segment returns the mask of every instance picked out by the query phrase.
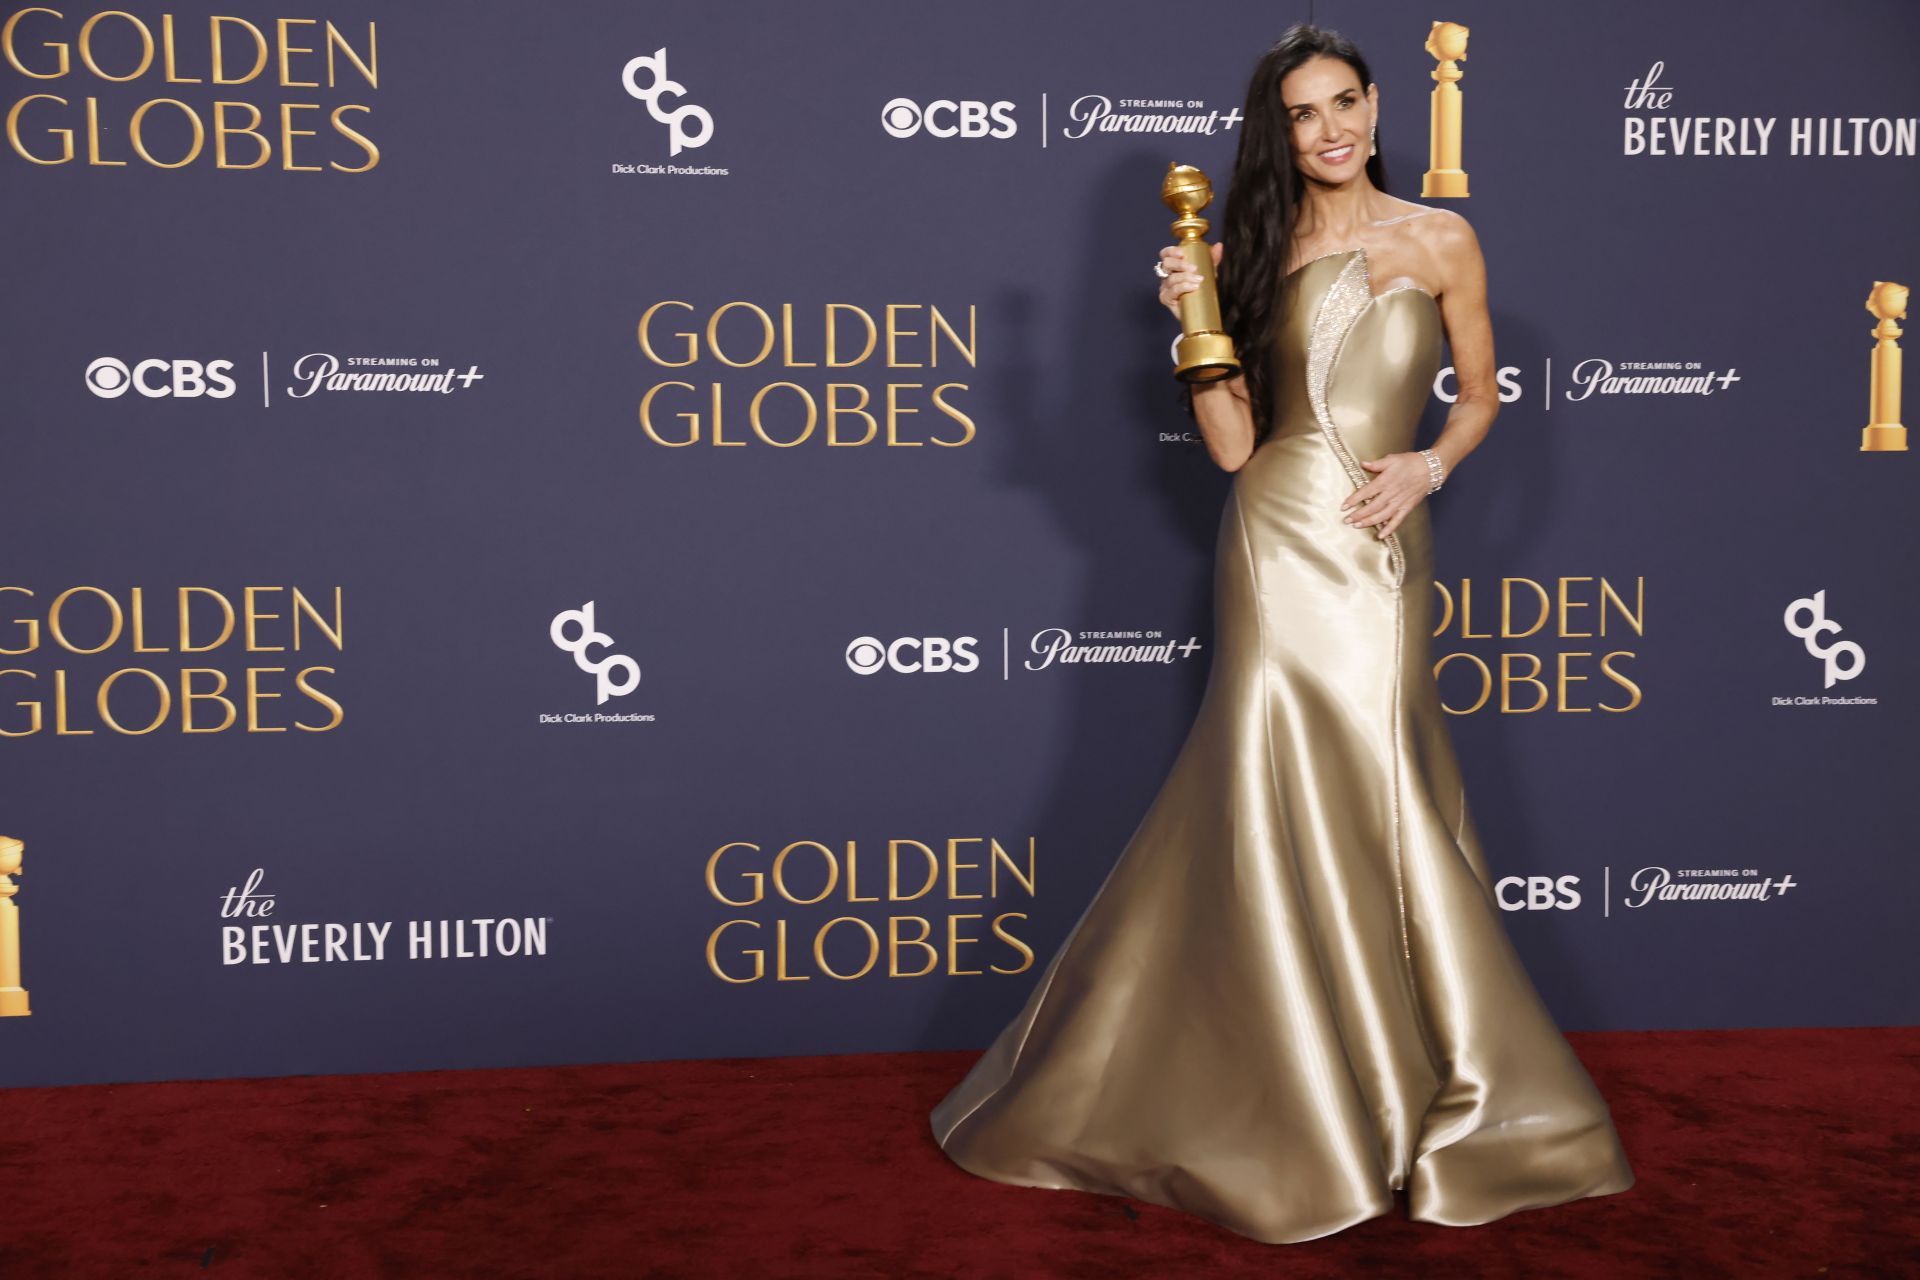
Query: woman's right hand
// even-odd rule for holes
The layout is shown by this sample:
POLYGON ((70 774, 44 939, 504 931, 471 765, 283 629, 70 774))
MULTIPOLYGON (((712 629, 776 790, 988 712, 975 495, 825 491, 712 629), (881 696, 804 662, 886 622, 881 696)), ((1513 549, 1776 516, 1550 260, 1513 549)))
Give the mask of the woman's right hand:
MULTIPOLYGON (((1178 319, 1180 297, 1200 285, 1200 273, 1189 261, 1178 245, 1169 245, 1160 250, 1160 262, 1168 275, 1160 282, 1159 299, 1178 319)), ((1217 269, 1222 255, 1223 245, 1217 242, 1210 246, 1213 263, 1217 269)))

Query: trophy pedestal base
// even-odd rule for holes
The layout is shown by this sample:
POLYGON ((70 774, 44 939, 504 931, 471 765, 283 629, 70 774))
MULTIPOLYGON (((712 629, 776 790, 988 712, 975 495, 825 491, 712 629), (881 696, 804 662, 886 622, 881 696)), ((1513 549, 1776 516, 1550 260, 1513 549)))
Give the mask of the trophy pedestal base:
POLYGON ((1176 377, 1181 381, 1191 383, 1204 383, 1222 380, 1234 376, 1241 371, 1237 363, 1230 365, 1206 364, 1176 369, 1176 377))
POLYGON ((0 989, 0 1017, 8 1017, 29 1016, 29 1006, 28 993, 19 987, 18 988, 0 989))
POLYGON ((1907 451, 1908 447, 1905 426, 1900 424, 1875 424, 1863 428, 1861 451, 1907 451))
POLYGON ((1464 198, 1468 196, 1468 179, 1464 171, 1456 169, 1433 169, 1423 175, 1422 197, 1464 198))
POLYGON ((1231 337, 1221 332, 1203 332, 1184 335, 1175 345, 1175 377, 1184 382, 1209 382, 1231 377, 1240 372, 1241 366, 1234 354, 1231 337))

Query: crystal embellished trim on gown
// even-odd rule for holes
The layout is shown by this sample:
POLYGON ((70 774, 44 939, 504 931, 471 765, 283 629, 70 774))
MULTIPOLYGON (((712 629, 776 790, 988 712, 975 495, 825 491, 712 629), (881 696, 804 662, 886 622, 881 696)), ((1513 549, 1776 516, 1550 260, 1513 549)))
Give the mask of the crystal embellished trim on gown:
POLYGON ((1387 539, 1344 521, 1338 503, 1367 477, 1357 461, 1411 448, 1445 339, 1435 298, 1411 285, 1374 295, 1362 248, 1303 264, 1273 345, 1274 428, 1232 480, 1215 547, 1215 651, 1202 702, 1172 768, 1111 871, 1040 975, 1023 1007, 930 1116, 934 1139, 961 1168, 1001 1183, 1125 1195, 1197 1214, 1259 1241, 1308 1241, 1389 1211, 1404 1187, 1411 1219, 1464 1227, 1525 1209, 1623 1191, 1635 1180, 1605 1104, 1539 997, 1505 931, 1430 667, 1432 540, 1427 504, 1417 505, 1387 539))

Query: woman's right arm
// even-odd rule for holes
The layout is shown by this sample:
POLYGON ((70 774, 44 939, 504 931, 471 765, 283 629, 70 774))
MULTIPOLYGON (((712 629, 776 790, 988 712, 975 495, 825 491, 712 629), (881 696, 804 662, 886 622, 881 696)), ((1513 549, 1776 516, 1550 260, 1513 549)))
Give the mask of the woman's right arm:
MULTIPOLYGON (((1239 373, 1229 378, 1189 384, 1196 423, 1212 459, 1225 471, 1236 471, 1248 461, 1254 448, 1254 426, 1245 376, 1239 373)), ((1178 319, 1180 296, 1199 285, 1200 275, 1177 246, 1167 246, 1159 253, 1167 275, 1161 283, 1159 298, 1178 319)), ((1211 250, 1216 268, 1222 254, 1222 244, 1215 243, 1211 250)))

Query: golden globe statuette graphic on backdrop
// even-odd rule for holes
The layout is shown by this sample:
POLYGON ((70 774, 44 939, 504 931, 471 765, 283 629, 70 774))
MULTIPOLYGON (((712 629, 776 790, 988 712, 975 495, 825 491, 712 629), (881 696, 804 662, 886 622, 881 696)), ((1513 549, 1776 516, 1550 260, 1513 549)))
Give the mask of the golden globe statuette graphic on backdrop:
POLYGON ((1160 191, 1163 202, 1180 216, 1172 225, 1180 250, 1200 274, 1200 285, 1181 296, 1178 304, 1183 333, 1175 348, 1174 376, 1184 382, 1209 382, 1233 376, 1241 370, 1230 335, 1224 332, 1211 252, 1203 237, 1211 224, 1198 213, 1212 201, 1211 183, 1199 168, 1171 162, 1160 191))
POLYGON ((18 909, 12 899, 18 890, 11 877, 21 872, 24 845, 17 839, 0 835, 0 1017, 29 1016, 28 994, 21 985, 21 963, 18 909))
POLYGON ((1900 421, 1901 407, 1902 353, 1897 341, 1904 332, 1894 321, 1906 318, 1909 289, 1906 285, 1876 280, 1864 307, 1879 320, 1872 332, 1877 341, 1871 355, 1870 388, 1870 423, 1863 430, 1860 451, 1904 451, 1908 449, 1905 426, 1900 421))
POLYGON ((1462 146, 1462 97, 1458 84, 1463 74, 1456 64, 1465 57, 1469 28, 1456 23, 1435 21, 1423 48, 1441 64, 1430 74, 1437 83, 1430 97, 1430 166, 1423 178, 1422 195, 1427 197, 1464 198, 1468 196, 1468 179, 1461 166, 1462 146))

